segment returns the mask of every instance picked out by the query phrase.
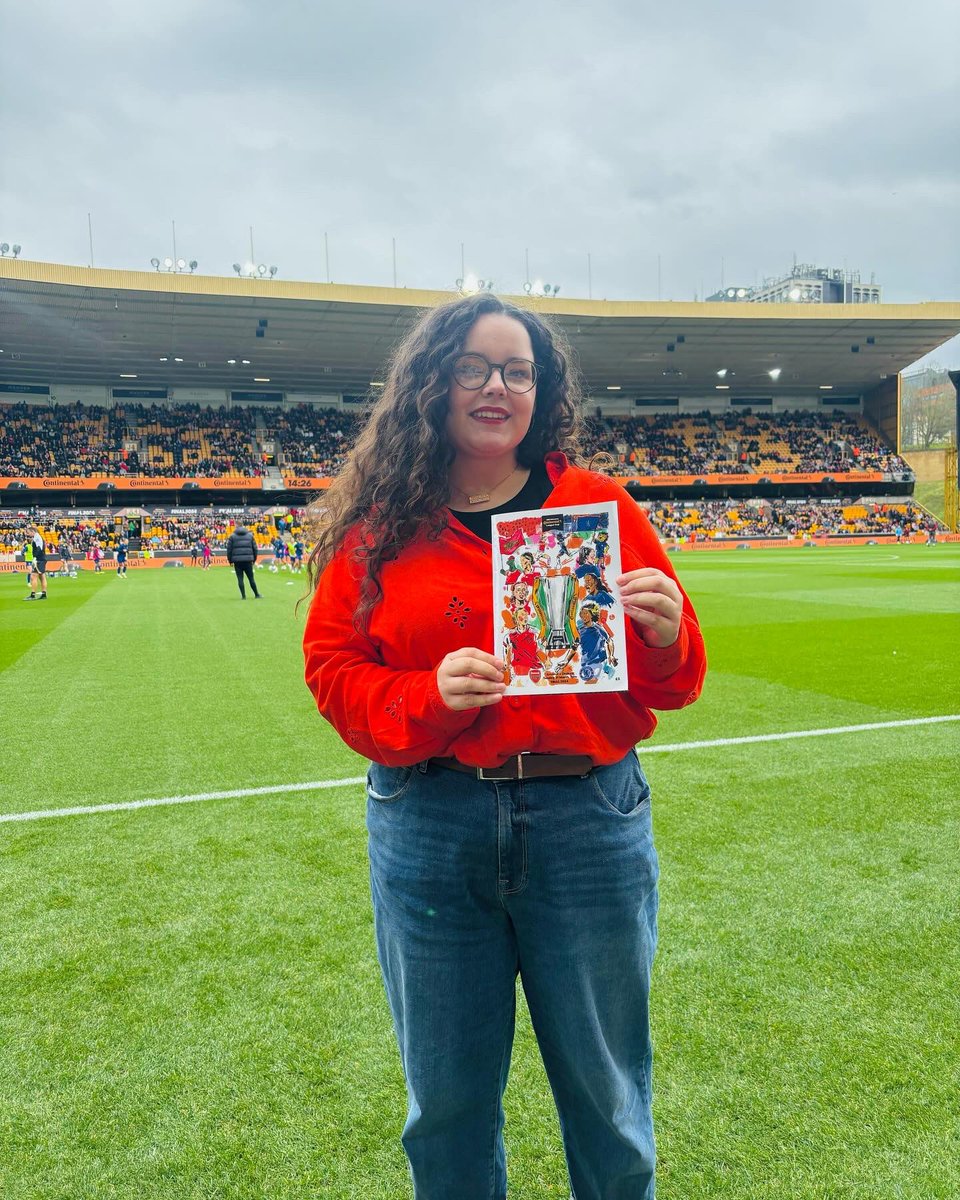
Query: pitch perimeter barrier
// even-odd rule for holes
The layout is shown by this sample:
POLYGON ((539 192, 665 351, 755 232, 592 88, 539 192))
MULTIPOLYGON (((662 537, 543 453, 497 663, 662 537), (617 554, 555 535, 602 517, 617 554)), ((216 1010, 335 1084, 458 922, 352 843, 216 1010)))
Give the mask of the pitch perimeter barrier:
MULTIPOLYGON (((698 537, 696 541, 668 539, 662 543, 668 548, 680 551, 720 550, 735 550, 741 547, 767 549, 797 549, 811 544, 818 547, 875 545, 924 544, 927 540, 927 533, 905 534, 899 544, 894 534, 839 535, 813 536, 801 539, 777 539, 744 537, 719 539, 698 537)), ((937 543, 960 542, 960 534, 942 532, 937 530, 937 543)))
POLYGON ((90 491, 99 489, 125 491, 184 490, 191 487, 201 490, 264 490, 262 477, 231 476, 209 477, 123 476, 92 475, 88 476, 18 477, 0 477, 0 490, 90 491))
MULTIPOLYGON (((747 474, 659 475, 616 475, 612 476, 622 487, 630 484, 643 486, 688 487, 700 484, 716 485, 803 484, 821 484, 827 481, 839 481, 855 483, 881 483, 891 478, 882 472, 835 472, 788 474, 784 473, 757 475, 747 474)), ((320 490, 328 488, 334 480, 329 477, 316 477, 284 473, 283 477, 286 488, 296 490, 320 490)))

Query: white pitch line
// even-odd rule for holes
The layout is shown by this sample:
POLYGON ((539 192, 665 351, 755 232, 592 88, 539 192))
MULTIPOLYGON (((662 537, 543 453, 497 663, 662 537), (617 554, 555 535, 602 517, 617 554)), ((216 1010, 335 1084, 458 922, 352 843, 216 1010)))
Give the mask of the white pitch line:
POLYGON ((640 746, 641 757, 653 753, 734 745, 846 734, 866 731, 960 721, 960 714, 938 716, 882 722, 867 723, 840 727, 830 727, 826 728, 680 743, 661 746, 640 746))
POLYGON ((37 820, 49 817, 58 817, 120 811, 222 799, 242 798, 253 796, 325 789, 363 784, 366 777, 358 776, 330 780, 242 789, 88 806, 82 806, 42 811, 0 815, 0 822, 37 820))
MULTIPOLYGON (((0 815, 0 823, 121 811, 222 799, 244 798, 253 796, 310 791, 360 785, 365 783, 365 777, 357 776, 311 782, 268 786, 143 800, 0 815)), ((641 746, 641 755, 698 749, 806 738, 960 721, 960 714, 947 715, 807 730, 669 744, 660 746, 641 746)))

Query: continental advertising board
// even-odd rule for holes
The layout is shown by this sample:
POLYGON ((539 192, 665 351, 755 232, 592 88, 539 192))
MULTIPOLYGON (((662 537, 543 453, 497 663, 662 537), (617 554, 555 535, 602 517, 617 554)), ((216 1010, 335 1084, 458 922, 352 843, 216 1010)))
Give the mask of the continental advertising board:
POLYGON ((137 491, 180 490, 196 488, 202 490, 262 490, 262 479, 258 477, 232 476, 208 477, 89 476, 54 476, 50 477, 0 477, 0 490, 92 491, 96 490, 137 491))

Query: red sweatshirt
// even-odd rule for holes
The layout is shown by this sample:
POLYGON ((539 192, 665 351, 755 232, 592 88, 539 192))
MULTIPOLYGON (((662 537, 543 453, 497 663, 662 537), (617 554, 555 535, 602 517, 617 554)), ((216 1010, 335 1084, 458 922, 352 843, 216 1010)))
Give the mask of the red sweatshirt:
MULTIPOLYGON (((421 536, 381 569, 383 596, 370 613, 367 635, 358 634, 353 623, 365 568, 343 547, 322 572, 310 609, 304 634, 305 678, 321 712, 349 746, 372 760, 391 766, 411 765, 434 756, 452 756, 469 765, 494 767, 520 751, 588 755, 597 766, 618 761, 635 743, 650 736, 658 723, 650 708, 677 709, 692 703, 700 694, 706 667, 705 649, 696 616, 686 594, 679 636, 672 646, 662 649, 647 648, 630 618, 625 618, 630 686, 629 692, 505 698, 495 705, 459 712, 447 708, 437 686, 437 668, 447 653, 469 646, 493 652, 491 547, 453 517, 437 541, 421 536)), ((545 461, 553 489, 543 506, 550 509, 613 500, 618 503, 623 571, 652 566, 677 579, 646 516, 623 488, 608 478, 570 465, 562 453, 551 453, 545 461)))

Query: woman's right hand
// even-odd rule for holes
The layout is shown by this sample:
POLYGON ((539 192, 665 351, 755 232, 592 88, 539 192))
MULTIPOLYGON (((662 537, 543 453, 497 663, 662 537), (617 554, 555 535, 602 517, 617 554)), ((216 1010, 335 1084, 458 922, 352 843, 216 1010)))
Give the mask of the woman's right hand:
POLYGON ((505 666, 502 660, 484 651, 471 647, 465 647, 449 653, 441 662, 437 674, 437 683, 443 701, 451 710, 460 711, 491 705, 500 701, 506 688, 503 678, 505 666))

